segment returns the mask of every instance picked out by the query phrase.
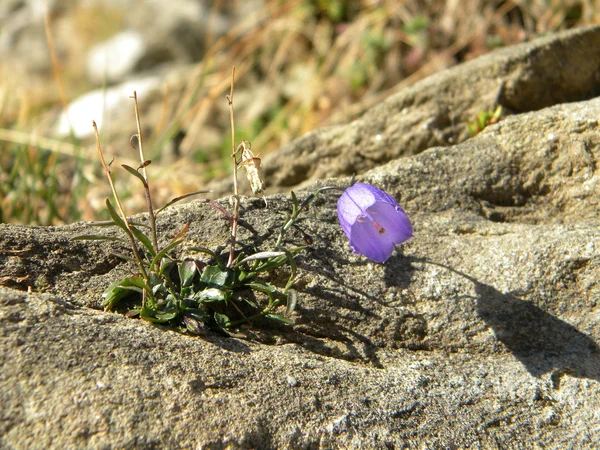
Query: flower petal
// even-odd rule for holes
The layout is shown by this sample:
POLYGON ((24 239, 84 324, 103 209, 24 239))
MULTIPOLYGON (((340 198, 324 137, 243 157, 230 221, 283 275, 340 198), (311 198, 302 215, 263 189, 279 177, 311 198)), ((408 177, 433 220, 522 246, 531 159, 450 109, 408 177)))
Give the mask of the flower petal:
POLYGON ((398 205, 395 206, 389 203, 377 202, 366 210, 371 216, 385 231, 380 236, 393 241, 394 245, 403 243, 413 235, 413 230, 411 222, 402 208, 398 205))
POLYGON ((372 185, 361 183, 357 183, 344 191, 337 204, 339 222, 343 230, 350 240, 350 244, 355 252, 364 255, 375 262, 384 262, 390 257, 394 249, 394 245, 404 242, 412 236, 412 226, 408 217, 393 197, 372 185))
POLYGON ((394 245, 393 241, 379 234, 374 224, 369 220, 355 222, 352 226, 351 231, 350 244, 355 252, 361 254, 374 261, 381 263, 386 261, 391 255, 394 249, 394 245))
POLYGON ((358 216, 363 215, 363 211, 359 204, 360 198, 355 198, 352 189, 355 185, 343 191, 345 192, 339 197, 337 204, 338 219, 342 228, 346 235, 350 238, 350 230, 352 225, 356 220, 358 216))

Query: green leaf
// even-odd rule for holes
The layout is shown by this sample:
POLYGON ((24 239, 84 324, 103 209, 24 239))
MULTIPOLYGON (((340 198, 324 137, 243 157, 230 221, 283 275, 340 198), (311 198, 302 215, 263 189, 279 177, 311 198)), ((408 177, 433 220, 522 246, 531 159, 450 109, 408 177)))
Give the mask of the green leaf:
POLYGON ((144 290, 144 289, 137 286, 128 285, 124 285, 120 284, 119 286, 116 286, 121 289, 133 291, 140 294, 143 294, 144 290))
POLYGON ((165 209, 173 204, 191 196, 198 195, 198 194, 207 193, 211 192, 211 190, 199 190, 201 191, 197 191, 183 195, 184 196, 177 197, 171 200, 156 212, 156 217, 160 213, 165 209))
POLYGON ((268 259, 263 263, 252 268, 252 270, 258 273, 278 268, 285 264, 288 259, 287 253, 285 251, 284 254, 273 258, 268 259))
POLYGON ((477 123, 478 125, 480 130, 482 130, 486 127, 487 117, 487 113, 483 111, 480 111, 477 116, 477 123))
POLYGON ((162 249, 159 253, 155 255, 151 263, 151 267, 155 266, 158 262, 162 260, 162 258, 166 256, 167 253, 178 246, 185 241, 185 238, 182 238, 182 239, 171 241, 169 245, 162 249))
POLYGON ((258 273, 277 268, 288 262, 292 270, 292 276, 295 276, 297 269, 297 265, 294 259, 294 256, 306 248, 304 247, 298 247, 291 250, 284 249, 278 252, 261 252, 244 259, 241 262, 253 260, 257 261, 262 260, 266 260, 261 264, 254 264, 251 269, 254 272, 258 273))
POLYGON ((234 267, 235 266, 247 255, 242 251, 240 251, 237 255, 233 263, 234 267))
POLYGON ((272 285, 267 283, 257 282, 247 283, 247 287, 251 288, 251 289, 271 295, 276 294, 278 291, 276 287, 272 285))
POLYGON ((136 263, 137 261, 136 259, 130 256, 126 255, 122 253, 111 251, 109 254, 116 257, 128 262, 132 262, 136 263))
POLYGON ((423 15, 414 15, 411 20, 406 22, 403 26, 404 31, 408 34, 414 35, 424 30, 429 26, 430 20, 429 18, 423 15))
POLYGON ((292 191, 291 190, 290 197, 291 195, 292 207, 292 211, 291 215, 292 217, 296 217, 299 208, 298 201, 298 200, 294 192, 292 191))
MULTIPOLYGON (((137 240, 142 243, 147 250, 154 256, 156 252, 155 251, 148 237, 136 228, 130 224, 129 224, 132 233, 137 240)), ((109 199, 107 197, 106 201, 106 205, 110 215, 116 225, 123 229, 125 233, 129 234, 128 227, 118 214, 112 205, 109 199)))
POLYGON ((159 273, 164 277, 170 280, 170 273, 172 268, 176 265, 175 261, 167 257, 163 257, 161 260, 159 269, 159 273))
POLYGON ((204 247, 192 247, 186 250, 191 251, 195 251, 208 254, 214 258, 217 259, 217 257, 216 253, 209 249, 204 247))
POLYGON ((294 256, 290 251, 286 250, 284 250, 291 269, 291 277, 289 278, 294 278, 297 271, 297 265, 295 261, 294 256))
POLYGON ((143 279, 136 277, 130 277, 119 281, 113 282, 103 293, 104 300, 102 304, 105 308, 108 311, 113 309, 119 301, 128 296, 131 295, 132 291, 141 292, 147 287, 143 279))
POLYGON ((245 262, 264 259, 275 258, 286 254, 286 252, 282 251, 279 251, 275 252, 260 252, 247 257, 243 259, 236 264, 236 266, 245 262))
POLYGON ((155 304, 146 304, 145 308, 142 309, 141 316, 144 319, 156 323, 163 323, 168 322, 178 317, 182 313, 181 306, 181 302, 171 295, 167 296, 169 300, 166 302, 163 301, 155 304))
POLYGON ((308 195, 307 197, 302 203, 299 208, 300 212, 302 210, 311 204, 312 202, 317 196, 319 192, 318 190, 316 193, 314 192, 308 195))
POLYGON ((191 297, 194 295, 194 291, 193 286, 187 286, 189 287, 185 287, 181 288, 180 294, 181 298, 185 298, 186 299, 191 297))
POLYGON ((148 284, 153 287, 164 284, 163 283, 163 281, 160 275, 153 271, 148 273, 148 284))
POLYGON ((297 206, 298 204, 298 200, 296 195, 293 190, 292 192, 291 190, 290 194, 292 202, 292 204, 297 206))
MULTIPOLYGON (((98 227, 102 227, 115 226, 116 224, 112 221, 101 221, 99 222, 93 222, 88 224, 91 226, 98 227)), ((138 222, 129 221, 129 224, 134 226, 150 228, 151 227, 147 224, 138 222)))
POLYGON ((255 309, 258 309, 258 305, 253 301, 246 297, 244 297, 243 300, 245 302, 249 305, 255 309))
POLYGON ((133 286, 137 287, 140 289, 150 291, 150 288, 143 278, 136 276, 134 277, 130 277, 126 279, 126 280, 130 282, 132 287, 133 286))
POLYGON ((122 229, 128 234, 128 229, 127 227, 112 205, 109 199, 107 198, 105 202, 109 213, 114 223, 122 229))
POLYGON ((162 323, 169 321, 177 317, 179 313, 177 312, 156 312, 154 318, 155 316, 156 320, 161 322, 162 323))
POLYGON ((223 270, 217 266, 207 266, 204 270, 201 276, 200 281, 211 287, 215 287, 219 288, 224 287, 231 287, 233 283, 234 279, 233 275, 233 271, 227 269, 223 270))
POLYGON ((297 303, 297 292, 293 289, 289 289, 287 293, 287 305, 285 315, 287 316, 291 315, 296 307, 297 303))
POLYGON ((160 312, 148 307, 146 307, 141 309, 140 313, 140 317, 145 320, 154 323, 164 323, 170 321, 178 316, 178 312, 171 312, 173 311, 165 312, 160 312))
POLYGON ((163 284, 154 284, 152 288, 152 293, 154 297, 159 298, 163 298, 168 295, 168 291, 163 284))
POLYGON ((214 313, 214 318, 218 326, 222 328, 226 328, 228 325, 230 321, 228 317, 228 316, 225 315, 217 312, 214 313))
POLYGON ((477 135, 477 127, 475 123, 471 122, 467 123, 469 134, 473 137, 477 135))
POLYGON ((123 164, 122 163, 122 167, 141 181, 144 187, 144 188, 148 188, 148 184, 146 180, 142 174, 135 169, 127 165, 123 164))
POLYGON ((180 281, 181 288, 187 287, 192 285, 195 277, 197 273, 197 268, 195 262, 192 260, 185 260, 178 265, 178 270, 180 281))
POLYGON ((501 117, 503 110, 502 106, 500 105, 498 105, 494 111, 492 115, 493 120, 494 119, 498 119, 501 117))
POLYGON ((206 303, 223 301, 227 301, 230 296, 230 293, 217 288, 207 288, 197 293, 192 297, 196 300, 201 303, 206 303))
POLYGON ((130 224, 130 227, 133 234, 136 239, 143 244, 143 245, 149 252, 152 256, 156 256, 156 251, 153 246, 150 240, 145 234, 135 227, 130 224))
POLYGON ((257 273, 251 270, 252 271, 247 272, 243 270, 238 273, 237 280, 239 284, 246 284, 250 281, 256 278, 257 274, 257 273))
POLYGON ((277 314, 266 314, 265 317, 271 320, 291 325, 295 325, 295 321, 293 319, 277 314))

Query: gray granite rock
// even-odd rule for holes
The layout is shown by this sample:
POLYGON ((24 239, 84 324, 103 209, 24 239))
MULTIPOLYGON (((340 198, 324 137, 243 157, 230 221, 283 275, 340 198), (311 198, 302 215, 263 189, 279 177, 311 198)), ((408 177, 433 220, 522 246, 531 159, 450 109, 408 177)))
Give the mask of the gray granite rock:
MULTIPOLYGON (((396 93, 351 123, 314 131, 264 158, 265 177, 270 192, 281 192, 328 177, 358 174, 401 156, 415 154, 434 146, 451 146, 468 139, 467 122, 473 120, 479 111, 490 111, 501 105, 505 115, 538 110, 555 104, 586 99, 600 94, 600 66, 597 50, 600 46, 600 25, 563 32, 518 45, 502 49, 434 75, 396 93)), ((227 179, 213 184, 212 188, 221 195, 231 192, 231 181, 227 179)))
MULTIPOLYGON (((557 92, 530 104, 532 112, 516 113, 461 144, 410 151, 414 156, 381 158, 388 162, 360 174, 359 180, 375 184, 397 197, 413 221, 416 234, 383 265, 371 263, 352 252, 337 222, 335 193, 322 195, 312 206, 301 226, 315 241, 297 258, 302 275, 294 327, 276 327, 259 323, 228 336, 192 337, 100 310, 100 294, 112 279, 136 271, 134 266, 119 262, 108 243, 70 241, 70 237, 92 231, 85 222, 53 228, 0 225, 0 316, 0 401, 2 405, 1 448, 597 448, 600 441, 600 328, 599 199, 600 99, 562 103, 593 92, 597 84, 578 84, 565 99, 557 92)), ((165 240, 190 221, 188 248, 199 244, 213 248, 226 243, 228 223, 204 204, 193 203, 168 209, 158 223, 165 240)), ((291 202, 285 195, 270 195, 267 209, 261 199, 243 198, 240 242, 267 247, 291 202)), ((434 85, 444 90, 458 82, 460 70, 450 70, 427 82, 433 99, 434 85)), ((364 142, 377 133, 401 155, 391 122, 389 126, 361 132, 364 142)), ((513 85, 533 86, 531 71, 513 69, 513 85)), ((302 149, 317 133, 282 151, 302 149)), ((349 178, 336 178, 317 183, 347 185, 349 178)), ((305 244, 300 232, 290 235, 291 244, 305 244)), ((532 59, 542 59, 543 50, 529 50, 532 59)), ((357 122, 344 128, 350 136, 357 132, 357 122)), ((503 59, 500 52, 498 67, 513 67, 503 59)), ((315 186, 296 192, 301 199, 315 186)), ((553 72, 550 80, 569 76, 553 72)), ((383 117, 376 109, 366 116, 383 117)), ((545 91, 556 88, 549 80, 545 91)), ((343 126, 333 132, 344 135, 343 126)))

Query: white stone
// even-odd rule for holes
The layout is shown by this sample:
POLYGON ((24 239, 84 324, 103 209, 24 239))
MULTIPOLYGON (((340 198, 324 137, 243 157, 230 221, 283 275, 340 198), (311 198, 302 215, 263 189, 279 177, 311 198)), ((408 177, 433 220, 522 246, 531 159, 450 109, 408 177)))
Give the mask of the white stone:
POLYGON ((133 71, 140 59, 146 52, 146 44, 140 33, 132 30, 127 30, 122 32, 118 33, 108 40, 97 45, 89 51, 87 59, 87 73, 90 80, 97 83, 101 83, 105 81, 116 81, 122 79, 133 71))
POLYGON ((104 128, 110 127, 111 122, 118 122, 121 110, 131 111, 131 117, 133 117, 133 102, 131 97, 136 90, 139 99, 160 86, 160 79, 156 77, 148 77, 126 82, 114 87, 105 90, 99 89, 92 91, 81 96, 69 104, 66 111, 60 115, 55 131, 59 137, 66 137, 71 134, 80 139, 93 135, 92 121, 95 121, 100 131, 104 128))

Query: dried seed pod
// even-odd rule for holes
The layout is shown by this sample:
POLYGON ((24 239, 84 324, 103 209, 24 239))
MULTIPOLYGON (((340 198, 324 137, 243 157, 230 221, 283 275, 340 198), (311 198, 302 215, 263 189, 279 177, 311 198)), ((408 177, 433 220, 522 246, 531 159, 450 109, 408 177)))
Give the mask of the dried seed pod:
POLYGON ((262 193, 265 189, 265 185, 262 176, 261 163, 261 159, 255 156, 250 149, 250 141, 243 141, 238 148, 238 151, 242 146, 241 163, 246 171, 247 177, 253 193, 256 194, 262 193))

